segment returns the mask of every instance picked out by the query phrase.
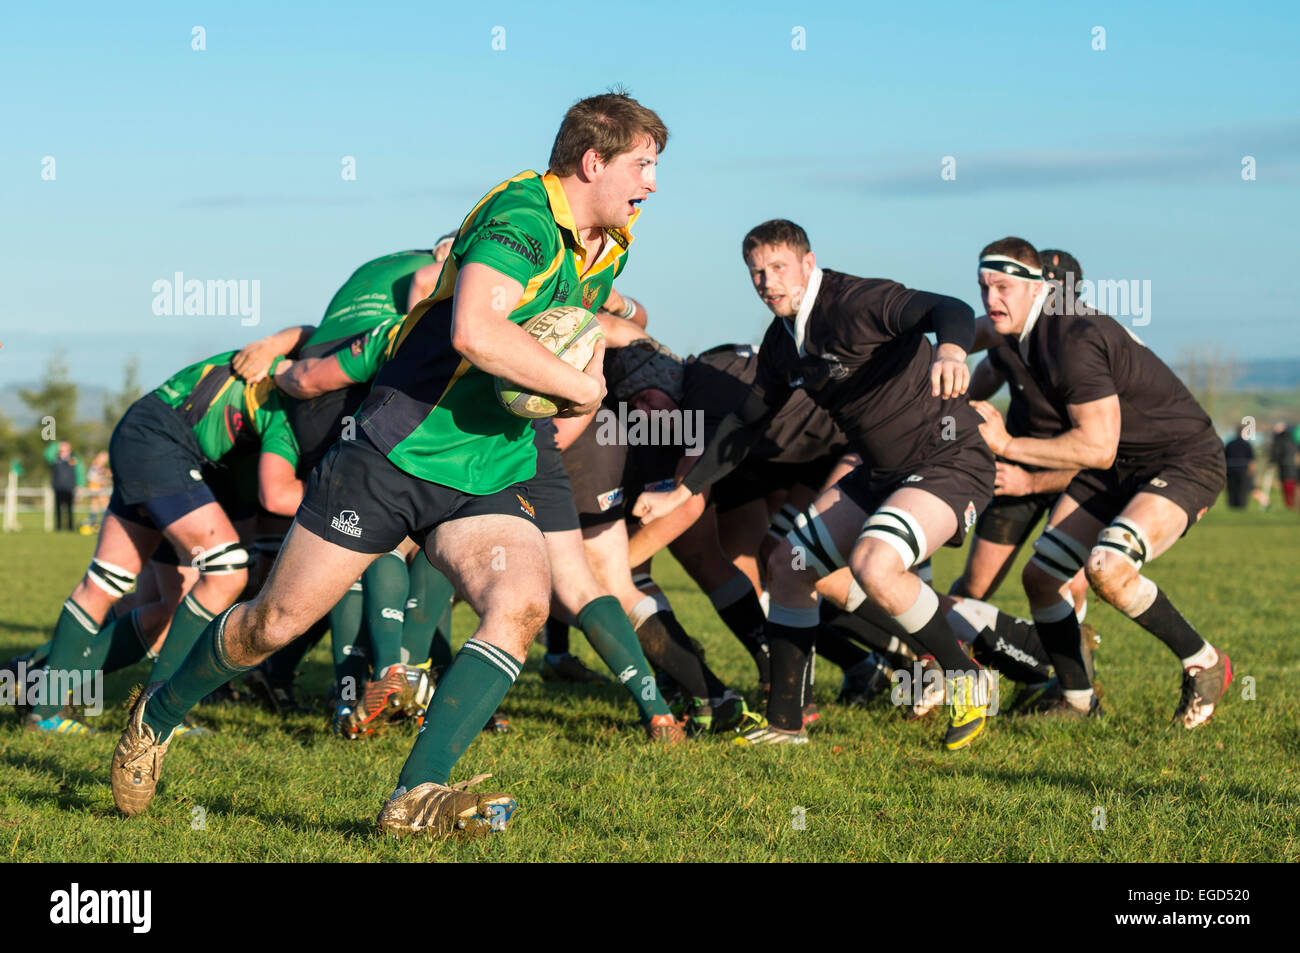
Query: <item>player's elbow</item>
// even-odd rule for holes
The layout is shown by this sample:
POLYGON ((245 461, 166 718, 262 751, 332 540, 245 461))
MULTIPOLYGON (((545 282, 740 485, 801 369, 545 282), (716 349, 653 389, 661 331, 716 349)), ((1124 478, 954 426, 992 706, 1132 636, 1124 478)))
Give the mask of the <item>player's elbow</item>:
POLYGON ((270 513, 280 516, 293 516, 296 512, 302 496, 301 483, 296 488, 289 486, 259 486, 259 503, 261 507, 270 513))

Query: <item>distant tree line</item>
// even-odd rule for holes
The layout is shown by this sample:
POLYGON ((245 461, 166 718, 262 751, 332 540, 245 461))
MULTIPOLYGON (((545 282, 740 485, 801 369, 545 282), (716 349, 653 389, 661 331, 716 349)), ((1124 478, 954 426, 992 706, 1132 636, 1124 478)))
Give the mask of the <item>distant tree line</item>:
POLYGON ((142 395, 138 357, 133 355, 124 363, 122 388, 108 398, 99 419, 80 419, 77 412, 79 390, 61 350, 56 350, 50 358, 37 387, 20 389, 19 395, 27 410, 13 419, 0 412, 0 472, 6 472, 15 461, 23 468, 25 485, 46 479, 45 449, 52 442, 67 440, 86 463, 100 450, 106 450, 114 427, 132 403, 142 395))

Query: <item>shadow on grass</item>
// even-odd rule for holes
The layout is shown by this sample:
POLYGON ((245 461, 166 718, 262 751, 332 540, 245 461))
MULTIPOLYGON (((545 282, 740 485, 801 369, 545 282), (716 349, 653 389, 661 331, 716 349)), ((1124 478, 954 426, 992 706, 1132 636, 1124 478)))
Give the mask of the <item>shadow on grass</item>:
MULTIPOLYGON (((972 764, 965 768, 966 772, 986 779, 1024 788, 1038 787, 1045 784, 1094 796, 1099 786, 1132 799, 1164 796, 1168 793, 1160 782, 1141 781, 1123 781, 1107 778, 1100 780, 1095 776, 1069 773, 1057 770, 1038 768, 1022 771, 1009 768, 986 768, 972 764)), ((1230 782, 1217 785, 1180 779, 1175 783, 1179 791, 1208 803, 1214 798, 1226 795, 1240 802, 1248 802, 1262 805, 1271 802, 1284 809, 1300 813, 1300 797, 1284 794, 1269 786, 1253 786, 1230 782)))

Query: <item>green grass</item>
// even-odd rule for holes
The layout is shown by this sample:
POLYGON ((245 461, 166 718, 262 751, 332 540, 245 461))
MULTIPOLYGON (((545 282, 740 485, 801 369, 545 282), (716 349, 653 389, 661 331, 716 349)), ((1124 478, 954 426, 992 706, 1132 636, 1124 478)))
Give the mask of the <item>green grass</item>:
MULTIPOLYGON (((1191 733, 1167 727, 1178 693, 1178 671, 1162 645, 1095 599, 1089 617, 1104 634, 1098 665, 1108 715, 1098 723, 1049 725, 999 717, 973 750, 948 755, 939 746, 939 722, 906 723, 890 708, 848 711, 833 704, 840 673, 825 661, 819 665, 817 697, 825 716, 813 744, 797 749, 739 750, 714 737, 674 748, 646 746, 620 689, 552 687, 536 675, 539 648, 504 705, 515 729, 507 736, 481 736, 458 765, 458 777, 489 771, 522 805, 510 832, 477 842, 394 841, 373 836, 371 823, 407 752, 412 734, 398 730, 372 743, 345 743, 327 733, 325 711, 280 721, 257 709, 232 706, 201 707, 195 714, 220 734, 174 743, 150 814, 130 821, 114 815, 106 769, 124 714, 118 704, 144 668, 108 678, 109 708, 93 723, 107 731, 88 739, 25 734, 8 713, 0 724, 0 859, 12 861, 428 860, 958 860, 1283 861, 1300 859, 1300 714, 1294 583, 1300 560, 1300 518, 1291 512, 1237 514, 1220 506, 1150 572, 1195 625, 1232 655, 1236 677, 1220 712, 1208 726, 1191 733), (1256 699, 1242 699, 1243 676, 1254 677, 1256 699), (805 829, 794 826, 797 807, 804 809, 805 829)), ((30 529, 0 537, 0 575, 8 587, 0 614, 0 658, 47 639, 60 605, 84 568, 93 540, 30 529)), ((675 563, 663 556, 656 574, 719 673, 751 693, 756 687, 752 665, 675 563)), ((300 685, 322 699, 330 676, 324 642, 305 661, 300 685)), ((962 553, 943 552, 936 561, 936 576, 944 586, 959 570, 962 553)), ((1008 610, 1027 613, 1019 586, 1009 584, 999 601, 1008 610)), ((457 640, 469 634, 473 616, 458 609, 457 640)), ((576 631, 574 648, 592 666, 599 664, 576 631)))

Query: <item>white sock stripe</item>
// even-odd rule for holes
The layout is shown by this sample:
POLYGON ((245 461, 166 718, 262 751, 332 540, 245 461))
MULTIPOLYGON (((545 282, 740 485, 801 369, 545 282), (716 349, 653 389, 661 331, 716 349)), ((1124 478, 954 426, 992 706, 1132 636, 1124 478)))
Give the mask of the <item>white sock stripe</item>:
POLYGON ((502 650, 482 640, 474 638, 467 641, 462 647, 461 652, 470 651, 477 654, 497 667, 513 681, 517 679, 520 673, 519 663, 502 650))
POLYGON ((192 595, 192 593, 186 593, 182 601, 189 609, 193 613, 206 621, 210 622, 215 616, 203 608, 192 595))
POLYGON ((1156 583, 1144 576, 1139 576, 1139 582, 1133 598, 1127 605, 1121 607, 1121 611, 1130 618, 1134 619, 1148 610, 1155 601, 1159 591, 1156 583))
POLYGON ((646 572, 632 574, 632 581, 634 586, 639 589, 653 582, 651 574, 646 572))
POLYGON ((1074 614, 1074 608, 1072 603, 1063 599, 1050 606, 1043 608, 1031 608, 1031 616, 1036 623, 1053 623, 1058 622, 1074 614))
POLYGON ((769 622, 795 628, 816 628, 820 622, 820 613, 817 607, 803 609, 786 607, 774 603, 770 605, 767 618, 769 622))
POLYGON ((865 591, 856 579, 852 577, 846 601, 845 607, 848 612, 854 612, 866 601, 867 597, 865 591))
POLYGON ((634 629, 639 629, 648 619, 659 611, 655 598, 651 596, 645 596, 631 608, 627 615, 634 629))
POLYGON ((711 602, 715 609, 725 609, 740 601, 753 591, 753 587, 748 578, 742 573, 738 572, 732 576, 710 595, 711 602))
POLYGON ((512 678, 517 678, 521 667, 520 663, 504 650, 481 639, 472 639, 468 641, 475 643, 480 648, 491 654, 504 667, 512 672, 512 678))
POLYGON ((64 602, 64 607, 81 626, 92 635, 97 634, 100 628, 82 609, 70 599, 64 602))
POLYGON ((923 584, 913 605, 902 613, 893 617, 908 634, 920 631, 934 616, 939 609, 939 598, 932 588, 923 584))

